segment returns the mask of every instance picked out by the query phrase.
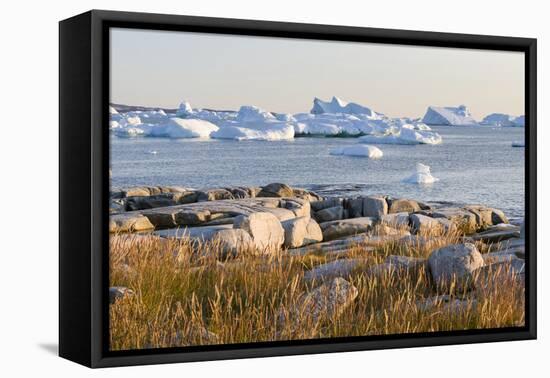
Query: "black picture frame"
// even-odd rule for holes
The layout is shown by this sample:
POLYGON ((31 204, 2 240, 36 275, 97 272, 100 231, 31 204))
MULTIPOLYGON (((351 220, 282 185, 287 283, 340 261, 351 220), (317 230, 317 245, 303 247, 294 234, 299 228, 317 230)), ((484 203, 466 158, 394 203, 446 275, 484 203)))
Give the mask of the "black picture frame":
POLYGON ((536 74, 537 54, 536 39, 352 27, 152 14, 94 10, 59 22, 59 186, 60 220, 59 231, 59 356, 90 367, 102 367, 289 355, 503 341, 536 339, 536 303, 536 74), (108 230, 109 154, 108 123, 109 83, 109 27, 114 27, 310 39, 494 50, 519 51, 525 53, 525 149, 526 219, 526 327, 344 338, 127 351, 113 352, 108 349, 108 230))

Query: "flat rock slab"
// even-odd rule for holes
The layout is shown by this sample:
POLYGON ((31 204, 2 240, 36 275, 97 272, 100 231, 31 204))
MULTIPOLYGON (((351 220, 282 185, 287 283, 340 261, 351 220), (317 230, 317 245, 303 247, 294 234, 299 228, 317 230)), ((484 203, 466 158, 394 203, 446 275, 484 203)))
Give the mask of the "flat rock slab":
POLYGON ((157 230, 153 232, 153 234, 161 237, 178 239, 189 238, 197 239, 210 240, 213 234, 219 231, 226 229, 231 229, 234 227, 231 225, 219 225, 215 226, 195 227, 186 227, 169 229, 157 230))
POLYGON ((154 229, 154 225, 150 222, 148 218, 138 213, 122 213, 110 215, 109 220, 109 230, 111 233, 124 232, 133 232, 146 231, 154 229))
POLYGON ((520 237, 520 227, 512 226, 505 229, 492 229, 473 235, 472 234, 472 239, 476 241, 480 240, 487 243, 496 243, 507 240, 507 239, 518 238, 520 237))
POLYGON ((341 259, 317 266, 312 269, 305 272, 304 275, 304 280, 309 281, 325 281, 340 277, 347 277, 355 270, 360 267, 366 265, 368 260, 364 258, 356 258, 352 259, 341 259))
POLYGON ((369 217, 362 217, 358 218, 354 218, 321 223, 320 226, 323 233, 323 239, 328 241, 339 238, 363 233, 367 232, 371 230, 374 224, 374 219, 369 217))

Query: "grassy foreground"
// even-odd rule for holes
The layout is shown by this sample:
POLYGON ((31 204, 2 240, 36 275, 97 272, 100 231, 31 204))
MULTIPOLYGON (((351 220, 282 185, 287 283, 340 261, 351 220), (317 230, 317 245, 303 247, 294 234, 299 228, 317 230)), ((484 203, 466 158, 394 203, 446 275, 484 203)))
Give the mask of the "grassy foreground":
MULTIPOLYGON (((449 310, 442 302, 427 308, 421 304, 424 300, 437 295, 424 266, 412 271, 378 275, 367 274, 369 267, 381 263, 390 255, 400 255, 413 257, 428 257, 435 246, 407 245, 390 242, 376 247, 373 251, 360 244, 354 246, 344 255, 330 257, 313 254, 292 258, 282 251, 269 257, 255 256, 249 251, 242 251, 238 257, 221 262, 216 259, 218 245, 209 242, 194 248, 188 240, 171 240, 150 236, 124 234, 111 236, 110 257, 110 286, 125 286, 135 293, 110 304, 110 344, 112 350, 120 350, 213 344, 242 343, 279 340, 391 334, 520 326, 524 325, 524 286, 517 280, 492 278, 493 271, 484 280, 487 284, 464 296, 455 296, 468 302, 459 310, 449 310), (321 316, 315 321, 301 322, 297 327, 281 322, 281 315, 300 305, 304 295, 323 283, 304 280, 304 272, 315 266, 343 257, 348 258, 364 257, 364 263, 344 278, 357 288, 358 296, 339 316, 321 316)), ((439 236, 436 242, 438 247, 458 242, 460 234, 439 236)), ((478 243, 478 249, 483 253, 490 251, 492 247, 478 243)))

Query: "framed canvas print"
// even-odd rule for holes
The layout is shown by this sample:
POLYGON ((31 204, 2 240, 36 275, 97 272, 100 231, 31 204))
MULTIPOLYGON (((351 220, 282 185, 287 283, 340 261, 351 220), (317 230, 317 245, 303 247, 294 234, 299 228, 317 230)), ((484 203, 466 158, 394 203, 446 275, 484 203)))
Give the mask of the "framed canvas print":
POLYGON ((536 39, 439 33, 103 11, 92 11, 60 22, 60 356, 91 367, 98 367, 528 339, 536 336, 536 39))

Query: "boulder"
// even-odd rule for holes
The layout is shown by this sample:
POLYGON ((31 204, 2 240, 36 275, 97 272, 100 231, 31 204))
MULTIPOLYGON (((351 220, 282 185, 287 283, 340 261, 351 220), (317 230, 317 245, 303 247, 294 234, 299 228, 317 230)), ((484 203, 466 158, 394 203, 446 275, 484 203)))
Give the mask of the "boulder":
POLYGON ((109 212, 110 213, 120 213, 126 211, 126 199, 122 198, 118 199, 110 199, 109 212))
POLYGON ((334 206, 336 207, 331 207, 323 209, 319 211, 316 211, 314 215, 316 220, 319 222, 325 222, 343 219, 345 215, 344 208, 341 206, 334 206))
POLYGON ((380 218, 388 213, 388 206, 386 201, 384 197, 378 196, 371 196, 363 198, 363 208, 362 213, 364 217, 371 217, 376 219, 380 219, 380 218))
POLYGON ((178 207, 166 207, 164 208, 157 208, 143 211, 142 214, 149 219, 150 222, 157 228, 172 228, 177 226, 175 217, 177 212, 180 211, 178 207))
POLYGON ((295 213, 290 210, 282 208, 267 208, 267 207, 262 210, 266 212, 273 214, 280 222, 288 220, 293 219, 296 217, 295 213))
POLYGON ((345 204, 345 208, 348 212, 349 217, 352 218, 362 217, 363 215, 363 198, 359 197, 360 198, 354 198, 346 199, 345 204))
POLYGON ((373 227, 374 223, 374 219, 367 217, 362 217, 358 218, 354 218, 321 223, 320 226, 323 233, 323 240, 331 240, 357 234, 364 233, 370 231, 373 227))
POLYGON ((493 209, 484 206, 478 205, 467 205, 464 209, 474 214, 476 220, 477 228, 481 228, 489 226, 493 224, 492 217, 493 209))
POLYGON ((121 299, 129 297, 134 295, 134 291, 130 289, 125 287, 119 286, 109 287, 109 303, 112 304, 121 299))
POLYGON ((204 191, 197 191, 197 201, 213 201, 224 200, 235 199, 234 195, 230 191, 226 189, 221 188, 219 189, 212 189, 204 191))
POLYGON ((331 280, 338 277, 347 277, 355 270, 362 266, 366 265, 368 260, 364 258, 353 258, 351 259, 338 259, 315 267, 309 270, 304 273, 304 280, 309 281, 321 281, 323 282, 331 280))
POLYGON ((438 249, 431 253, 428 260, 429 268, 433 279, 439 291, 449 291, 452 287, 459 292, 465 291, 472 287, 473 279, 472 272, 483 266, 484 262, 482 256, 474 245, 469 242, 464 244, 459 244, 451 245, 438 249))
POLYGON ((306 236, 307 232, 307 227, 309 222, 309 218, 304 217, 300 217, 281 222, 282 226, 284 230, 284 248, 296 248, 300 247, 304 245, 304 240, 306 236))
POLYGON ((141 196, 127 197, 127 210, 132 211, 171 206, 178 204, 176 197, 179 195, 176 193, 165 193, 161 194, 147 196, 141 196))
POLYGON ((281 183, 272 183, 262 187, 261 191, 257 195, 257 197, 293 197, 293 191, 291 187, 285 184, 281 183))
POLYGON ((494 209, 493 207, 492 212, 492 224, 497 225, 495 224, 505 223, 509 223, 509 221, 504 212, 498 209, 494 209))
POLYGON ((281 201, 281 207, 286 209, 292 211, 296 217, 310 217, 311 213, 311 207, 309 201, 298 198, 294 198, 290 199, 286 199, 281 201))
POLYGON ((241 251, 251 250, 254 246, 254 242, 251 236, 245 231, 241 229, 222 229, 212 234, 211 241, 215 241, 220 243, 220 252, 219 254, 221 258, 226 258, 229 256, 235 257, 241 251))
POLYGON ((421 210, 421 209, 417 201, 406 199, 388 199, 388 213, 398 213, 405 212, 410 213, 415 212, 421 210))
POLYGON ((453 222, 456 227, 464 228, 469 231, 476 231, 477 227, 476 215, 471 212, 464 209, 458 208, 443 208, 435 210, 431 214, 433 218, 444 218, 449 220, 453 222))
POLYGON ((480 240, 486 243, 496 243, 504 241, 513 238, 520 238, 520 231, 519 227, 515 226, 511 226, 504 229, 499 227, 491 228, 486 231, 478 233, 472 236, 472 239, 476 241, 480 240))
POLYGON ((324 200, 312 201, 311 204, 311 209, 316 212, 325 209, 333 207, 343 207, 344 203, 344 202, 343 198, 340 198, 335 197, 331 198, 328 198, 324 200))
POLYGON ((416 309, 420 311, 435 311, 454 316, 463 314, 469 311, 475 310, 477 306, 477 299, 461 299, 447 295, 438 295, 440 296, 430 297, 416 302, 416 309))
POLYGON ((415 233, 424 235, 429 234, 436 234, 448 231, 453 228, 453 223, 445 218, 434 218, 424 215, 416 213, 418 214, 411 214, 409 218, 413 229, 415 233))
POLYGON ((280 221, 272 214, 264 212, 259 212, 247 215, 243 215, 236 217, 233 226, 236 229, 242 229, 249 233, 251 236, 257 249, 262 253, 268 252, 274 249, 280 248, 283 244, 285 239, 285 233, 280 221))
POLYGON ((134 232, 145 231, 154 229, 154 225, 150 222, 148 218, 140 214, 136 213, 122 213, 120 214, 110 215, 109 222, 109 230, 111 233, 120 232, 134 232))
POLYGON ((187 210, 179 211, 175 214, 175 219, 176 225, 181 226, 194 226, 199 225, 206 222, 210 219, 210 211, 206 210, 191 210, 187 210))
POLYGON ((333 321, 349 306, 353 303, 358 294, 358 290, 351 284, 343 278, 339 277, 333 279, 329 282, 325 283, 308 293, 301 296, 293 307, 287 310, 282 309, 277 320, 277 325, 281 333, 288 337, 297 332, 304 332, 315 333, 322 320, 333 321))
POLYGON ((320 242, 323 240, 323 236, 322 231, 319 225, 314 219, 310 218, 306 228, 306 236, 304 239, 303 245, 307 245, 320 242))
POLYGON ((395 213, 383 215, 380 219, 381 224, 383 224, 396 228, 408 228, 410 219, 409 217, 409 213, 405 212, 400 212, 402 213, 395 213))

